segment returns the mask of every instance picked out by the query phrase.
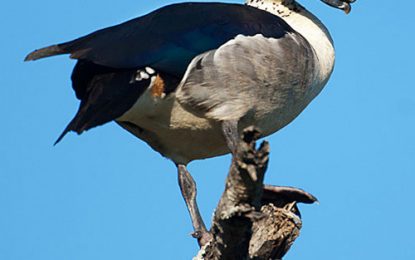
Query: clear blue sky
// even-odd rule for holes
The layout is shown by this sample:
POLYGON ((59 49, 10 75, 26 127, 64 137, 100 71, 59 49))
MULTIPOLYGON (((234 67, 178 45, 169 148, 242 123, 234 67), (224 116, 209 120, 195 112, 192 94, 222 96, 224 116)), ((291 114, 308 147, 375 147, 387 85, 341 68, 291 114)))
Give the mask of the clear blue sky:
MULTIPOLYGON (((32 63, 22 63, 24 56, 35 48, 72 39, 98 29, 130 19, 173 1, 118 0, 75 0, 63 2, 48 0, 31 1, 4 1, 0 10, 1 53, 0 66, 0 108, 2 120, 0 124, 0 260, 189 259, 197 252, 196 242, 190 236, 191 224, 177 185, 175 166, 113 123, 92 130, 81 136, 70 134, 55 148, 52 144, 76 111, 78 104, 70 86, 70 75, 74 62, 63 56, 32 63)), ((415 143, 414 26, 414 1, 358 1, 351 15, 347 16, 315 0, 302 0, 303 4, 319 15, 331 32, 337 47, 337 62, 334 74, 326 89, 295 122, 268 139, 272 146, 271 162, 266 182, 301 187, 315 194, 320 199, 321 205, 301 206, 304 224, 301 236, 286 258, 290 260, 311 259, 327 260, 374 259, 415 259, 415 209, 413 192, 415 183, 415 143)), ((223 189, 230 159, 226 157, 194 162, 189 166, 199 186, 199 203, 206 221, 210 222, 213 210, 223 189)))

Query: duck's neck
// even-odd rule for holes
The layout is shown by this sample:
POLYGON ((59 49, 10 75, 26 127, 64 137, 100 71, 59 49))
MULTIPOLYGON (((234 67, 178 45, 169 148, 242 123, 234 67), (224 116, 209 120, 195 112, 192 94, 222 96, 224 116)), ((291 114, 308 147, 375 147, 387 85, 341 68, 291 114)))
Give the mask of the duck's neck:
POLYGON ((334 65, 335 55, 332 39, 327 29, 319 19, 293 0, 246 0, 246 4, 269 12, 282 18, 296 31, 306 38, 315 50, 320 65, 319 82, 324 85, 326 84, 333 70, 334 65))

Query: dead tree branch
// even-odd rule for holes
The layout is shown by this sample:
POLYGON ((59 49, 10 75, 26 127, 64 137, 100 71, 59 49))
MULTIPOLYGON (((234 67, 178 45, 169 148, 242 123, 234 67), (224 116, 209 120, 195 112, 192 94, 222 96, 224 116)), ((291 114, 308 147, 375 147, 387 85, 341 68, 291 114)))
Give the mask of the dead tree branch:
POLYGON ((211 229, 211 240, 201 248, 195 260, 234 260, 253 259, 257 260, 264 259, 281 259, 288 251, 299 234, 302 224, 297 206, 297 202, 312 203, 317 200, 310 194, 297 188, 263 185, 264 176, 267 169, 269 156, 269 143, 263 142, 257 150, 255 141, 259 138, 260 133, 252 127, 245 130, 239 148, 238 154, 234 156, 226 182, 226 187, 215 212, 211 229))

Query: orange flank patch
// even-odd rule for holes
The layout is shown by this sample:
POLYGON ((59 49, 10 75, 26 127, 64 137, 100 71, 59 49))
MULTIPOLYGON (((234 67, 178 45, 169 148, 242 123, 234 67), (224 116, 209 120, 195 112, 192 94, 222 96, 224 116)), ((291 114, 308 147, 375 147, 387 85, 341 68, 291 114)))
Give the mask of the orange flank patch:
POLYGON ((155 79, 151 90, 151 93, 153 97, 162 97, 164 93, 165 87, 165 83, 163 79, 161 78, 159 74, 158 74, 155 79))

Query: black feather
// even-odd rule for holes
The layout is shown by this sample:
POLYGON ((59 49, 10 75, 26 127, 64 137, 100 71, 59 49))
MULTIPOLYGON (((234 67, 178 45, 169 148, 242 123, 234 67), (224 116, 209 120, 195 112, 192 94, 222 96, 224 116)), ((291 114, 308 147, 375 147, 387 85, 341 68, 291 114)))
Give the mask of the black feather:
POLYGON ((63 54, 65 54, 70 53, 62 49, 57 45, 53 45, 51 46, 45 47, 34 51, 30 53, 26 56, 24 61, 32 61, 52 56, 63 54))
POLYGON ((72 75, 73 87, 77 96, 81 101, 78 112, 59 137, 55 144, 59 143, 66 134, 70 131, 74 131, 79 134, 94 127, 107 123, 121 116, 133 106, 140 96, 150 84, 150 79, 135 81, 137 70, 133 69, 123 70, 106 67, 94 64, 93 63, 80 60, 76 66, 72 75))

